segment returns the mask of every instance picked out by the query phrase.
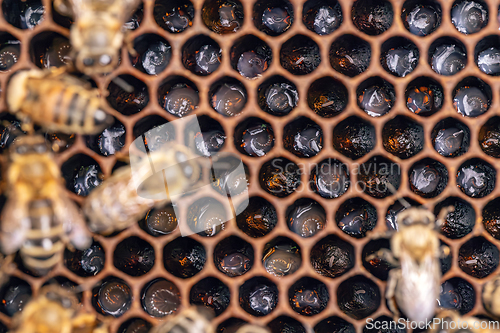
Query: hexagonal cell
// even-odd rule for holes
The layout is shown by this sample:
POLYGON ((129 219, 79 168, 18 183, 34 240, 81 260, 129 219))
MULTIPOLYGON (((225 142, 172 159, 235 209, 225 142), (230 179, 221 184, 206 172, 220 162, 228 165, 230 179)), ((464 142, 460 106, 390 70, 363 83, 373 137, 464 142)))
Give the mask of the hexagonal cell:
POLYGON ((6 21, 17 28, 22 29, 33 29, 44 20, 45 9, 41 0, 28 0, 24 1, 10 0, 6 0, 2 2, 2 9, 3 15, 6 21))
POLYGON ((188 147, 192 147, 196 153, 202 156, 209 157, 213 154, 216 154, 223 146, 226 140, 226 136, 223 128, 219 122, 206 115, 193 117, 195 118, 188 123, 184 129, 184 144, 188 147))
POLYGON ((187 219, 187 225, 192 232, 205 237, 210 237, 214 236, 225 229, 225 224, 228 220, 226 212, 226 208, 222 203, 215 199, 210 197, 205 197, 198 200, 189 206, 186 219, 187 219))
POLYGON ((242 326, 248 323, 244 320, 239 318, 234 317, 230 317, 232 318, 227 319, 218 325, 216 331, 218 333, 231 333, 235 332, 242 326))
POLYGON ((259 77, 268 69, 271 64, 272 58, 272 51, 266 43, 254 35, 247 35, 238 39, 231 48, 230 53, 230 63, 234 70, 238 71, 240 75, 248 79, 254 79, 259 77))
POLYGON ((97 275, 104 267, 105 263, 105 252, 103 248, 99 242, 94 241, 90 247, 84 250, 78 250, 70 251, 69 249, 65 249, 64 256, 64 265, 72 272, 79 276, 86 277, 97 275))
POLYGON ((453 278, 446 281, 441 285, 441 289, 438 301, 438 305, 443 308, 453 309, 459 311, 463 315, 471 311, 475 304, 476 293, 475 293, 474 289, 470 283, 460 278, 453 278))
POLYGON ((465 68, 467 61, 467 52, 464 44, 457 39, 450 37, 441 37, 437 39, 430 45, 428 53, 428 61, 434 71, 438 74, 448 76, 456 74, 465 68))
POLYGON ((136 54, 135 56, 130 55, 130 59, 132 66, 136 68, 140 71, 152 75, 157 75, 163 71, 168 65, 170 61, 172 51, 169 42, 159 35, 151 34, 143 34, 135 39, 133 43, 136 54))
POLYGON ((408 84, 405 94, 407 108, 412 112, 418 115, 425 117, 432 115, 441 109, 444 99, 443 89, 440 83, 431 78, 422 76, 415 79, 408 84))
POLYGON ((452 93, 453 99, 453 105, 458 113, 465 117, 476 117, 485 113, 490 108, 492 97, 492 91, 488 84, 481 80, 475 77, 467 77, 458 83, 452 93))
POLYGON ((362 157, 371 151, 376 146, 376 140, 375 129, 372 124, 356 116, 352 116, 345 119, 336 126, 333 131, 333 147, 342 154, 354 160, 362 157))
MULTIPOLYGON (((76 139, 76 135, 74 134, 56 133, 45 133, 45 138, 48 142, 49 144, 56 153, 61 153, 68 149, 74 144, 76 139)), ((3 141, 0 136, 0 142, 3 142, 3 141)), ((1 147, 1 143, 0 144, 1 147)))
POLYGON ((329 58, 331 66, 338 72, 347 76, 352 77, 359 75, 369 68, 371 57, 371 48, 369 43, 362 39, 356 36, 347 34, 349 35, 343 35, 337 38, 331 45, 329 53, 329 58))
POLYGON ((345 233, 356 238, 361 238, 365 237, 367 232, 373 230, 377 222, 377 212, 375 207, 368 202, 360 198, 350 198, 343 202, 339 207, 335 215, 335 220, 339 228, 345 233))
POLYGON ((66 66, 71 63, 71 59, 70 55, 71 49, 71 44, 67 37, 55 32, 49 31, 45 31, 35 36, 31 39, 29 52, 33 63, 40 68, 59 67, 66 66))
POLYGON ((171 76, 161 84, 158 89, 158 103, 168 112, 178 117, 183 117, 194 111, 198 107, 199 99, 199 91, 195 84, 186 78, 178 76, 171 76))
POLYGON ((402 159, 406 159, 412 157, 420 152, 424 147, 425 140, 424 135, 423 126, 417 122, 408 117, 402 116, 397 116, 386 123, 382 130, 383 145, 386 151, 402 159))
POLYGON ((432 144, 435 150, 441 155, 445 157, 457 157, 462 155, 468 151, 470 142, 470 131, 468 127, 460 121, 454 118, 449 117, 437 123, 432 132, 431 135, 432 144))
POLYGON ((348 92, 345 86, 339 81, 331 77, 323 77, 313 82, 308 89, 307 100, 308 106, 316 113, 322 117, 327 118, 333 117, 339 114, 347 107, 348 101, 348 92))
POLYGON ((327 35, 332 33, 340 27, 343 21, 342 9, 337 0, 308 0, 303 7, 303 17, 302 17, 304 25, 310 30, 319 35, 327 35))
POLYGON ((150 115, 138 120, 135 124, 133 130, 133 135, 135 139, 142 137, 142 140, 138 140, 136 143, 138 149, 142 149, 146 148, 150 151, 154 151, 162 146, 167 142, 174 140, 176 136, 175 127, 166 125, 169 122, 164 118, 157 115, 150 115))
POLYGON ((386 226, 388 230, 399 230, 398 221, 398 214, 410 207, 417 207, 422 205, 419 202, 407 197, 403 198, 397 198, 392 205, 388 207, 386 214, 386 226))
POLYGON ((153 236, 158 237, 170 234, 177 229, 178 221, 172 204, 168 204, 162 207, 154 208, 148 211, 144 218, 139 221, 139 227, 149 234, 153 236))
MULTIPOLYGON (((211 186, 216 191, 222 195, 230 198, 234 196, 237 196, 243 193, 247 193, 248 189, 250 176, 248 167, 243 163, 239 157, 232 153, 227 153, 223 152, 212 157, 212 165, 220 165, 224 168, 219 169, 213 174, 211 186)), ((238 214, 245 209, 248 200, 243 200, 238 210, 234 210, 238 214)), ((227 200, 222 203, 231 211, 234 209, 227 200)))
POLYGON ((456 177, 457 185, 461 191, 471 198, 481 198, 487 196, 494 190, 496 182, 496 171, 489 163, 477 158, 473 158, 463 163, 459 168, 456 177))
POLYGON ((288 238, 279 236, 268 243, 264 246, 262 262, 264 267, 269 274, 280 277, 292 274, 296 272, 300 268, 302 261, 300 246, 292 240, 288 238))
POLYGON ((369 35, 380 35, 391 27, 393 20, 393 8, 390 1, 385 0, 356 0, 353 5, 351 13, 352 20, 357 29, 369 35))
POLYGON ((298 34, 292 37, 283 44, 280 51, 280 62, 282 67, 294 75, 305 75, 311 73, 319 66, 321 59, 319 46, 313 40, 306 36, 298 34))
POLYGON ((148 333, 150 329, 151 329, 153 325, 149 322, 141 318, 140 318, 134 317, 136 318, 131 318, 121 324, 117 331, 119 333, 148 333))
POLYGON ((441 163, 430 158, 426 158, 414 163, 408 172, 410 188, 413 192, 425 198, 430 198, 435 197, 443 191, 447 185, 448 181, 448 169, 441 163))
POLYGON ((119 317, 126 313, 130 308, 133 300, 133 296, 131 288, 127 284, 126 282, 116 277, 110 276, 105 279, 96 287, 92 291, 92 305, 97 312, 107 316, 119 317))
POLYGON ((236 126, 234 134, 234 142, 238 151, 243 154, 254 157, 260 157, 265 155, 271 151, 274 146, 275 140, 273 128, 269 123, 259 118, 251 117, 242 121, 236 126))
POLYGON ((391 74, 397 77, 404 77, 414 71, 418 64, 419 60, 419 51, 415 44, 410 40, 403 37, 392 37, 383 43, 381 49, 381 57, 380 61, 383 68, 391 74))
POLYGON ((323 133, 321 127, 307 117, 299 117, 286 125, 284 129, 283 138, 283 143, 285 148, 296 156, 308 158, 317 155, 323 147, 323 133))
MULTIPOLYGON (((434 215, 438 216, 440 211, 444 208, 450 206, 454 206, 454 211, 449 213, 448 213, 440 227, 440 232, 447 237, 453 239, 464 237, 472 231, 474 227, 476 219, 476 215, 474 210, 470 203, 457 197, 449 197, 435 205, 434 215)), ((483 221, 485 224, 485 211, 483 211, 483 221)))
POLYGON ((361 319, 366 317, 375 312, 380 305, 381 299, 380 290, 374 282, 366 277, 361 275, 357 275, 342 282, 337 289, 337 302, 342 312, 355 319, 361 319))
POLYGON ((283 315, 274 319, 267 324, 268 327, 271 331, 271 333, 283 333, 287 332, 302 333, 306 333, 305 327, 297 320, 293 318, 288 316, 283 315))
POLYGON ((281 76, 273 76, 260 85, 257 90, 258 96, 258 103, 261 109, 266 112, 275 116, 284 116, 290 113, 297 105, 299 97, 297 89, 294 83, 281 76))
POLYGON ((113 155, 120 151, 124 147, 125 143, 126 135, 126 130, 124 125, 119 121, 115 118, 114 123, 102 131, 100 134, 88 136, 84 136, 84 139, 88 148, 89 148, 100 155, 104 156, 108 156, 113 155))
POLYGON ((9 70, 18 62, 21 52, 20 41, 10 34, 5 32, 0 32, 0 72, 4 72, 9 70))
POLYGON ((187 237, 179 237, 165 245, 163 252, 163 257, 164 265, 167 271, 175 276, 183 279, 192 277, 202 270, 206 261, 206 251, 202 244, 191 238, 187 237))
POLYGON ((401 178, 401 172, 399 164, 396 163, 378 154, 359 166, 357 177, 358 181, 357 184, 363 192, 375 198, 381 199, 394 194, 399 189, 401 178))
POLYGON ((181 300, 180 292, 177 286, 172 282, 162 278, 158 278, 147 283, 141 292, 141 303, 144 310, 151 316, 159 318, 175 313, 180 306, 181 300))
POLYGON ((476 44, 474 51, 474 59, 476 64, 481 71, 489 75, 496 76, 500 75, 500 61, 498 60, 500 56, 500 40, 499 36, 495 35, 491 35, 484 38, 476 44))
POLYGON ((240 276, 245 274, 253 267, 254 261, 254 251, 252 245, 237 236, 231 236, 224 239, 215 246, 214 253, 214 262, 219 271, 230 277, 240 276))
POLYGON ((374 276, 381 280, 386 281, 388 278, 389 271, 394 267, 388 262, 383 258, 376 256, 368 260, 368 256, 370 256, 374 254, 378 251, 382 249, 390 250, 390 238, 379 238, 370 240, 364 247, 362 251, 362 263, 365 268, 374 276))
POLYGON ((23 310, 24 306, 28 303, 32 296, 32 290, 29 284, 25 281, 11 275, 8 280, 0 287, 0 311, 10 317, 23 310))
POLYGON ((291 195, 301 184, 301 171, 298 165, 284 157, 276 157, 264 163, 259 172, 259 180, 261 188, 274 196, 282 198, 291 195))
POLYGON ((276 36, 281 34, 288 30, 293 25, 294 16, 293 5, 286 0, 274 0, 270 1, 258 0, 253 7, 253 21, 257 29, 262 31, 271 36, 276 36))
POLYGON ((189 0, 156 0, 154 6, 153 15, 156 22, 161 28, 171 33, 180 33, 192 26, 195 12, 192 2, 189 0))
POLYGON ((116 246, 113 256, 113 262, 115 267, 129 275, 134 276, 141 276, 149 272, 154 265, 155 257, 155 252, 153 247, 146 241, 136 236, 132 236, 123 240, 118 244, 116 246))
POLYGON ((451 9, 451 16, 452 22, 457 30, 462 33, 467 35, 476 33, 483 29, 488 23, 488 5, 484 2, 480 0, 455 0, 451 9))
POLYGON ((208 307, 214 310, 216 316, 218 316, 226 310, 230 302, 230 292, 228 287, 218 279, 213 277, 208 277, 199 281, 191 288, 190 295, 190 303, 194 305, 208 307))
POLYGON ((484 153, 488 155, 496 158, 500 157, 500 116, 493 116, 483 125, 479 131, 478 141, 480 146, 484 153))
POLYGON ((331 316, 318 322, 314 327, 314 333, 355 333, 356 331, 353 324, 339 317, 335 316, 331 316))
POLYGON ((440 27, 442 16, 442 11, 441 6, 437 1, 431 0, 410 0, 404 2, 401 15, 403 23, 406 29, 411 33, 418 36, 428 36, 440 27))
POLYGON ((331 199, 340 197, 347 191, 350 185, 350 177, 347 165, 338 160, 329 158, 318 163, 311 171, 310 182, 311 190, 324 198, 331 199))
POLYGON ((237 32, 243 24, 244 14, 243 6, 239 0, 205 0, 202 10, 202 19, 204 24, 212 31, 219 34, 224 34, 237 32))
POLYGON ((261 237, 266 235, 273 230, 277 223, 277 215, 276 210, 273 205, 266 200, 260 197, 251 197, 247 206, 241 213, 236 216, 236 222, 239 229, 240 229, 249 236, 255 238, 261 237))
POLYGON ((354 267, 354 247, 349 243, 344 241, 335 235, 328 235, 316 243, 311 250, 310 258, 312 266, 318 274, 332 278, 334 278, 342 275, 354 267))
POLYGON ((327 222, 325 210, 321 205, 314 200, 307 198, 301 198, 294 202, 294 204, 288 207, 286 212, 288 228, 295 233, 305 238, 314 236, 319 232, 324 229, 327 222))
POLYGON ((139 112, 146 107, 149 101, 148 89, 145 83, 131 75, 120 75, 109 84, 107 89, 109 93, 106 99, 112 108, 125 115, 131 115, 139 112), (129 91, 124 90, 126 84, 129 91), (120 84, 114 83, 119 82, 120 84), (125 85, 121 83, 125 83, 125 85))
POLYGON ((77 195, 85 197, 95 188, 101 184, 103 180, 103 175, 100 166, 94 159, 87 155, 83 154, 78 154, 71 157, 65 162, 62 165, 61 172, 66 184, 66 188, 70 191, 76 193, 77 195))
POLYGON ((475 237, 463 244, 460 249, 458 255, 458 266, 468 275, 481 279, 491 274, 498 267, 499 261, 499 251, 494 244, 491 243, 483 237, 475 237))
MULTIPOLYGON (((395 322, 393 318, 386 316, 380 316, 374 320, 371 317, 363 329, 362 333, 383 333, 381 332, 388 333, 405 333, 408 331, 403 327, 402 327, 395 322), (376 327, 383 328, 378 330, 376 327)), ((420 322, 409 322, 409 325, 412 325, 412 323, 418 324, 420 322)), ((420 332, 415 330, 414 332, 420 332)))
POLYGON ((294 311, 302 315, 307 316, 315 315, 323 311, 326 307, 329 300, 329 294, 326 285, 322 282, 310 277, 303 277, 295 282, 290 288, 288 292, 288 296, 290 305, 294 311))
POLYGON ((226 76, 212 84, 209 93, 209 101, 213 109, 224 116, 231 117, 238 115, 243 111, 247 101, 247 92, 245 87, 241 82, 234 78, 226 76))
POLYGON ((222 51, 218 43, 211 38, 205 35, 197 35, 192 37, 186 41, 182 48, 182 61, 185 68, 197 75, 203 76, 210 75, 218 69, 222 60, 222 51))
POLYGON ((242 309, 254 316, 265 316, 271 313, 278 305, 278 288, 274 283, 265 277, 257 276, 245 281, 243 285, 240 286, 239 291, 239 303, 242 309))
POLYGON ((396 96, 393 85, 380 77, 371 77, 360 84, 356 90, 357 98, 357 103, 360 109, 362 110, 372 117, 379 117, 384 115, 390 111, 394 105, 396 96))

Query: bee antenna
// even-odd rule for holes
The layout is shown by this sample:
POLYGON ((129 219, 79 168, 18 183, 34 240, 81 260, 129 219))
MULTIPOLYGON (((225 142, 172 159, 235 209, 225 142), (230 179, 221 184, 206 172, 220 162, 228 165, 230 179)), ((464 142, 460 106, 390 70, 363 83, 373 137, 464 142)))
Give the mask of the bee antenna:
POLYGON ((396 195, 397 200, 407 209, 411 207, 411 205, 407 200, 402 197, 397 195, 397 190, 391 183, 387 182, 386 185, 390 192, 394 195, 396 195))
POLYGON ((134 91, 134 87, 128 83, 123 79, 117 76, 118 77, 113 78, 112 81, 113 82, 125 91, 129 93, 135 92, 134 91))

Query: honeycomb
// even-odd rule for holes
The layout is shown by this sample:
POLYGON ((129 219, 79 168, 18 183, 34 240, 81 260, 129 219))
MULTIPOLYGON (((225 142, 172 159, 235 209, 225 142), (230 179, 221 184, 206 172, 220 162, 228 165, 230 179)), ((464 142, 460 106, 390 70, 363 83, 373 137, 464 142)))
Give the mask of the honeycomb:
MULTIPOLYGON (((365 262, 364 257, 389 244, 386 238, 371 240, 369 232, 377 234, 394 228, 396 215, 402 208, 396 197, 404 198, 413 205, 423 205, 436 213, 450 203, 457 209, 443 228, 439 239, 451 249, 451 255, 442 260, 442 303, 474 316, 489 316, 481 302, 482 285, 498 274, 500 236, 499 225, 498 146, 497 140, 500 81, 476 64, 478 52, 499 45, 498 2, 482 3, 489 16, 476 31, 462 22, 452 21, 451 12, 460 1, 424 2, 441 10, 435 31, 425 37, 410 33, 402 18, 416 1, 339 0, 335 1, 304 0, 276 1, 230 0, 238 8, 234 19, 238 28, 235 33, 214 23, 214 12, 223 1, 180 0, 176 2, 193 20, 183 32, 172 33, 161 17, 170 0, 144 0, 129 25, 136 50, 141 56, 153 42, 170 51, 164 53, 169 63, 152 69, 133 59, 123 47, 120 65, 109 75, 91 78, 103 93, 104 108, 116 118, 115 133, 123 154, 134 139, 154 126, 179 119, 163 107, 164 97, 179 83, 193 103, 186 112, 199 116, 207 130, 223 131, 226 138, 221 150, 238 154, 248 169, 250 204, 242 215, 227 222, 224 229, 211 238, 195 234, 183 240, 178 229, 166 235, 147 232, 143 221, 111 237, 94 235, 95 244, 85 255, 105 258, 99 273, 82 269, 74 259, 83 254, 66 251, 65 260, 44 277, 33 276, 19 266, 6 285, 15 287, 23 303, 49 281, 82 285, 81 302, 86 310, 110 321, 111 332, 124 332, 135 317, 137 326, 160 323, 159 310, 143 305, 142 299, 153 286, 169 290, 171 308, 162 310, 167 314, 194 304, 211 303, 217 315, 214 322, 221 330, 242 320, 267 325, 275 332, 332 332, 341 328, 364 332, 367 317, 389 320, 392 316, 385 302, 387 264, 365 262), (332 11, 342 12, 342 23, 330 34, 318 35, 310 23, 309 10, 319 3, 331 4, 332 11), (97 297, 100 284, 118 280, 128 302, 111 316, 102 315, 97 297), (274 195, 269 186, 268 172, 275 157, 293 165, 291 190, 283 195, 274 195), (399 168, 400 176, 386 179, 397 189, 397 194, 379 191, 369 184, 375 175, 369 170, 354 172, 371 163, 384 163, 399 168), (212 107, 214 95, 227 82, 246 94, 246 102, 230 111, 212 107), (294 153, 290 136, 303 125, 321 132, 321 148, 294 153), (288 89, 293 110, 276 110, 265 107, 265 90, 275 82, 288 89), (346 186, 336 190, 319 187, 317 165, 322 166, 327 160, 337 166, 334 176, 346 186), (203 45, 220 52, 220 63, 198 68, 192 55, 203 45), (247 128, 263 127, 266 141, 258 152, 242 146, 247 128), (462 144, 451 152, 449 146, 436 144, 439 131, 455 127, 462 137, 462 144), (260 23, 259 18, 267 14, 271 5, 288 11, 289 18, 271 28, 260 23), (413 54, 407 68, 388 67, 390 51, 399 46, 413 54), (431 90, 431 107, 427 110, 408 102, 410 92, 423 88, 431 90), (290 274, 281 277, 280 271, 268 272, 264 264, 273 256, 284 256, 290 263, 290 274), (236 249, 244 271, 225 270, 220 264, 227 249, 236 249), (259 49, 260 67, 242 68, 237 63, 243 53, 259 49), (172 255, 172 249, 182 246, 196 256, 183 270, 172 255), (250 295, 257 285, 273 311, 249 307, 250 295), (432 56, 453 45, 453 63, 439 70, 432 56), (455 95, 481 93, 473 111, 453 102, 455 95), (292 217, 301 206, 309 206, 313 225, 297 226, 292 217), (375 2, 381 12, 393 12, 392 18, 372 24, 369 10, 375 2), (353 46, 360 66, 351 69, 341 61, 353 46), (311 307, 303 307, 298 299, 313 289, 318 303, 311 307), (364 211, 365 222, 360 225, 346 223, 346 217, 358 210, 364 211), (464 179, 468 170, 485 173, 484 184, 464 179), (438 180, 422 187, 415 175, 429 173, 438 180), (116 82, 116 76, 134 87, 134 93, 125 93, 116 82), (370 106, 374 86, 381 103, 370 106), (371 139, 360 144, 348 139, 354 136, 371 139), (132 257, 139 252, 145 260, 138 264, 132 257)), ((3 0, 0 18, 0 43, 15 53, 10 64, 1 63, 0 84, 3 92, 10 76, 19 69, 63 65, 68 46, 70 21, 54 12, 50 0, 3 0), (34 22, 23 22, 17 14, 25 4, 37 9, 34 22)), ((107 176, 124 162, 113 151, 101 151, 95 137, 73 136, 64 138, 68 144, 56 157, 67 183, 68 195, 81 205, 87 192, 102 181, 97 176, 78 191, 70 186, 82 166, 107 176)), ((8 327, 12 319, 4 305, 0 313, 0 321, 8 327)), ((5 93, 0 98, 4 119, 13 119, 6 116, 5 93)), ((63 136, 53 135, 49 137, 57 141, 63 136)))

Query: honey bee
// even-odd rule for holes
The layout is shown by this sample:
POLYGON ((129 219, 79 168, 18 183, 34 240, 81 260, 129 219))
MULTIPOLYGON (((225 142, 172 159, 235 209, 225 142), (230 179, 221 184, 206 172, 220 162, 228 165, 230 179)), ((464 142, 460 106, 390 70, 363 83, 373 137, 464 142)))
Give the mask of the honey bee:
POLYGON ((485 309, 493 315, 498 318, 500 318, 500 276, 496 276, 491 280, 486 283, 483 288, 482 296, 485 309))
POLYGON ((107 333, 108 329, 106 325, 98 322, 95 315, 89 314, 78 314, 79 306, 76 296, 68 290, 56 285, 49 285, 41 289, 39 295, 28 303, 21 312, 18 312, 13 318, 12 325, 15 333, 44 333, 48 332, 53 333, 107 333))
POLYGON ((462 317, 456 310, 441 310, 433 320, 430 328, 427 332, 432 333, 485 333, 500 332, 498 321, 488 321, 469 316, 462 317))
POLYGON ((448 213, 452 211, 454 207, 445 207, 441 211, 437 220, 433 214, 426 209, 411 207, 398 214, 399 230, 391 236, 391 251, 383 249, 366 258, 367 262, 375 258, 382 258, 392 265, 396 267, 389 272, 386 295, 391 310, 398 318, 400 309, 410 320, 418 322, 426 322, 432 318, 435 312, 440 292, 440 286, 441 272, 439 258, 450 252, 448 247, 441 247, 436 229, 442 222, 448 213))
POLYGON ((236 333, 270 333, 270 331, 268 328, 252 324, 244 324, 238 328, 235 332, 236 333))
POLYGON ((45 70, 35 69, 18 71, 10 80, 7 87, 7 104, 10 112, 14 114, 22 121, 31 120, 51 132, 63 132, 69 134, 75 133, 80 134, 96 134, 112 123, 113 118, 100 108, 100 100, 97 89, 91 89, 88 83, 64 72, 64 69, 49 69, 45 70))
POLYGON ((140 2, 140 0, 54 0, 54 8, 63 15, 72 17, 75 21, 70 30, 70 39, 72 47, 72 57, 75 62, 75 66, 79 71, 88 75, 109 73, 118 65, 119 59, 119 52, 124 42, 128 43, 131 53, 135 53, 131 46, 131 42, 125 35, 123 26, 125 22, 132 14, 140 2))
POLYGON ((173 317, 164 322, 159 324, 151 329, 149 333, 180 333, 184 332, 191 333, 215 333, 215 330, 210 320, 214 318, 214 313, 208 307, 199 307, 191 306, 173 317))
POLYGON ((37 274, 44 274, 63 259, 63 250, 69 242, 79 249, 89 248, 92 239, 86 228, 85 221, 79 213, 77 206, 65 194, 60 171, 44 138, 39 135, 27 135, 19 137, 9 148, 9 162, 5 171, 6 189, 7 199, 1 215, 0 233, 1 251, 6 254, 12 254, 19 250, 25 266, 37 274))
POLYGON ((184 146, 168 142, 168 147, 164 150, 156 151, 149 154, 136 163, 132 163, 133 168, 125 166, 117 170, 97 188, 92 191, 85 201, 83 208, 85 214, 89 220, 89 227, 94 232, 106 235, 125 229, 132 225, 145 215, 148 210, 168 203, 174 195, 179 195, 199 180, 202 166, 198 163, 199 159, 193 158, 193 152, 184 146))
POLYGON ((13 261, 13 255, 5 256, 4 257, 1 253, 0 256, 0 287, 6 282, 10 273, 12 272, 14 268, 12 263, 13 261))

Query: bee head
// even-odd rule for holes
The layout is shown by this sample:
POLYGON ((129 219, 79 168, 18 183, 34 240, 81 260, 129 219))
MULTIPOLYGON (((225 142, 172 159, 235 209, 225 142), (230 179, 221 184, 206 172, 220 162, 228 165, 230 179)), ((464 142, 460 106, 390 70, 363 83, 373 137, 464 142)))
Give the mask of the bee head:
POLYGON ((79 70, 88 75, 97 74, 103 74, 111 72, 115 68, 118 63, 118 56, 110 52, 106 53, 107 52, 96 54, 89 52, 85 52, 81 51, 83 52, 78 53, 76 60, 76 66, 79 70))
POLYGON ((50 148, 47 143, 44 137, 39 135, 25 135, 27 136, 22 136, 18 138, 12 144, 9 148, 10 156, 13 157, 20 155, 37 154, 44 154, 50 151, 50 148))
POLYGON ((411 207, 399 213, 398 218, 399 223, 400 227, 408 226, 416 224, 430 225, 434 225, 435 219, 434 214, 426 209, 422 208, 415 207, 411 207))

